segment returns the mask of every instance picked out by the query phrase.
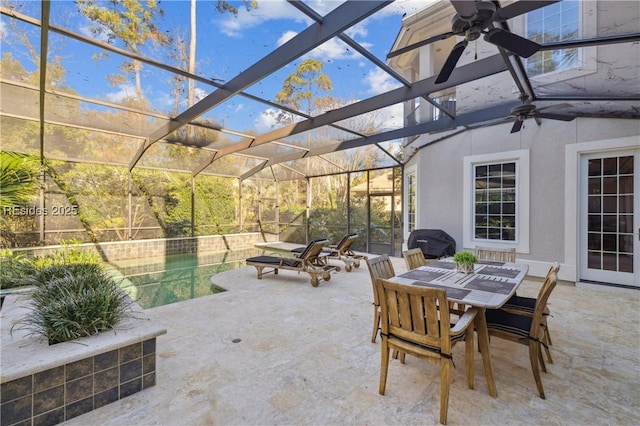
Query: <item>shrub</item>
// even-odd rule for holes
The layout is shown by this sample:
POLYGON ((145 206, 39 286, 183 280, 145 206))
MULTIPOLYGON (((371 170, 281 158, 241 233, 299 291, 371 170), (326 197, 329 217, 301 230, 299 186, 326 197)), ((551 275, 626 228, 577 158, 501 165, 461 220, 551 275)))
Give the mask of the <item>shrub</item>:
POLYGON ((0 250, 0 289, 5 289, 28 285, 23 283, 23 279, 33 273, 34 269, 31 261, 22 253, 15 253, 11 250, 0 250))
POLYGON ((38 284, 32 295, 31 311, 23 321, 22 325, 35 333, 46 337, 50 345, 96 334, 112 329, 120 320, 129 315, 132 302, 125 293, 121 291, 118 284, 99 267, 85 263, 84 265, 74 265, 66 270, 58 266, 50 267, 41 272, 39 277, 30 281, 38 284))
POLYGON ((453 257, 454 262, 462 264, 473 264, 477 262, 478 262, 478 260, 476 256, 471 252, 467 251, 460 251, 462 252, 455 253, 453 257))
MULTIPOLYGON (((96 254, 78 249, 65 249, 45 256, 35 257, 31 259, 14 256, 8 258, 13 266, 12 271, 7 272, 7 277, 11 273, 13 286, 34 286, 31 296, 30 312, 17 326, 29 330, 33 333, 46 337, 50 345, 96 334, 113 328, 121 320, 130 315, 132 301, 120 288, 119 284, 106 273, 100 259, 96 254)), ((4 261, 2 275, 5 275, 4 261)))

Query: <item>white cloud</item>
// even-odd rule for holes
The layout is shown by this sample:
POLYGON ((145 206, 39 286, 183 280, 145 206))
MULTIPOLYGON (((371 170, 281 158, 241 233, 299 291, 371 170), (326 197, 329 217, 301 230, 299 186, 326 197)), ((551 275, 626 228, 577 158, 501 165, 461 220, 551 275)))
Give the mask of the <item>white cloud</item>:
POLYGON ((347 49, 347 45, 343 42, 336 38, 332 38, 315 49, 311 51, 309 55, 316 58, 324 60, 351 59, 355 57, 355 53, 352 51, 347 49))
POLYGON ((351 27, 345 31, 345 34, 354 39, 358 37, 365 37, 368 35, 368 31, 366 27, 366 25, 364 21, 362 21, 351 27))
POLYGON ((205 98, 208 94, 208 92, 200 88, 195 87, 194 94, 195 102, 198 102, 205 98))
POLYGON ((136 91, 135 86, 129 83, 126 83, 118 86, 118 91, 106 94, 106 98, 111 102, 116 103, 121 103, 125 99, 136 99, 136 91))
MULTIPOLYGON (((336 38, 332 38, 316 48, 302 58, 312 57, 324 61, 329 60, 348 59, 352 59, 356 57, 355 52, 351 51, 345 43, 336 38)), ((289 30, 282 34, 277 43, 279 47, 294 37, 299 33, 289 30)))
POLYGON ((409 16, 435 3, 440 0, 397 0, 392 3, 384 8, 372 17, 380 17, 380 18, 395 14, 405 14, 409 16))
POLYGON ((368 93, 375 95, 382 93, 387 92, 400 86, 401 84, 380 68, 376 68, 369 71, 365 77, 364 82, 369 86, 368 93))
MULTIPOLYGON (((237 17, 230 14, 218 15, 215 19, 215 26, 221 29, 223 33, 231 37, 240 38, 245 34, 250 33, 250 29, 270 20, 289 19, 299 22, 304 22, 308 25, 312 23, 311 19, 284 0, 261 0, 257 9, 247 12, 243 6, 239 4, 237 17)), ((384 18, 393 15, 405 14, 409 16, 439 0, 396 0, 367 19, 348 29, 346 33, 353 38, 368 36, 367 24, 371 19, 384 18)), ((308 0, 307 5, 323 17, 343 3, 337 1, 315 0, 308 0)))
POLYGON ((379 122, 382 123, 382 129, 396 129, 401 128, 404 124, 404 108, 402 104, 395 104, 377 111, 379 122))
POLYGON ((296 36, 298 33, 294 31, 288 30, 290 31, 286 31, 278 38, 277 43, 278 47, 284 44, 296 36))
POLYGON ((261 112, 259 116, 253 121, 254 129, 259 133, 267 132, 273 130, 275 126, 279 124, 276 119, 278 112, 279 111, 274 109, 270 108, 261 112))
POLYGON ((239 5, 238 10, 238 15, 234 17, 232 14, 226 13, 215 19, 215 26, 220 28, 223 33, 231 37, 240 38, 252 28, 270 20, 283 19, 290 19, 298 21, 303 20, 308 23, 308 18, 286 2, 285 0, 263 0, 258 2, 258 8, 251 11, 247 12, 243 5, 239 5))
MULTIPOLYGON (((94 40, 106 43, 110 42, 109 41, 109 35, 112 34, 105 26, 103 31, 97 35, 93 34, 90 29, 88 25, 80 26, 79 32, 83 35, 94 40)), ((96 26, 100 25, 97 23, 92 23, 92 25, 96 26)))

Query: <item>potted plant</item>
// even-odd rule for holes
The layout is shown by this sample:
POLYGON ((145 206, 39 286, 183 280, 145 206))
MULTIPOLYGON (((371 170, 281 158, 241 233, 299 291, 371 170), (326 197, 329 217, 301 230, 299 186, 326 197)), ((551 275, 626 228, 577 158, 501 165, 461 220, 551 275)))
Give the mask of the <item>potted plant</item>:
POLYGON ((452 257, 456 265, 456 270, 463 273, 468 274, 473 273, 475 264, 478 260, 476 256, 472 252, 466 251, 462 251, 457 253, 452 257))

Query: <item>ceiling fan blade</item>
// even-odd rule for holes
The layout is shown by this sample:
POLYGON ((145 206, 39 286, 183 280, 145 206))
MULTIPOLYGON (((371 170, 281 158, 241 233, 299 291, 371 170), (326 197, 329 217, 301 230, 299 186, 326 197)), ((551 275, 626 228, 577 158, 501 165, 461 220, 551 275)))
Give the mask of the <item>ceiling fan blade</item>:
POLYGON ((447 32, 415 43, 396 50, 389 53, 386 58, 389 59, 415 49, 432 43, 438 41, 443 40, 450 37, 455 34, 452 32, 447 32))
POLYGON ((572 121, 577 117, 568 115, 563 114, 545 113, 535 113, 536 118, 537 117, 550 119, 562 121, 572 121))
POLYGON ((560 104, 556 104, 538 108, 536 108, 536 112, 539 113, 545 112, 549 111, 553 109, 564 108, 568 108, 572 107, 572 105, 567 103, 564 103, 560 104))
POLYGON ((465 39, 455 45, 444 64, 438 76, 435 81, 436 84, 442 83, 448 80, 450 76, 468 43, 465 39))
POLYGON ((478 10, 475 4, 475 1, 463 0, 450 0, 452 5, 461 19, 467 21, 472 21, 477 16, 478 10))
POLYGON ((527 58, 540 50, 541 45, 518 35, 498 28, 492 28, 485 34, 484 39, 488 42, 498 46, 518 56, 527 58))
POLYGON ((520 120, 518 117, 514 123, 514 124, 510 132, 511 133, 515 133, 520 131, 523 125, 524 120, 520 120))
POLYGON ((560 0, 543 1, 539 0, 532 1, 520 0, 497 10, 494 15, 493 20, 497 22, 505 21, 514 17, 522 15, 532 11, 560 1, 560 0))

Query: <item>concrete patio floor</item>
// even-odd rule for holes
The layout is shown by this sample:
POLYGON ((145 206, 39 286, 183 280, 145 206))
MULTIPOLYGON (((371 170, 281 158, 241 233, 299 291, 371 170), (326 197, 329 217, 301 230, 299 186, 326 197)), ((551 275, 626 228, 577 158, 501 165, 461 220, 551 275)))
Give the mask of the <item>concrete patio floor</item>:
MULTIPOLYGON (((141 392, 66 422, 71 425, 376 425, 439 424, 439 367, 411 356, 403 366, 397 359, 390 362, 386 395, 379 395, 380 344, 370 342, 373 315, 371 285, 365 263, 348 273, 343 269, 318 287, 311 287, 308 275, 286 271, 257 280, 255 267, 247 267, 218 274, 211 281, 229 291, 147 310, 143 315, 167 328, 167 334, 158 338, 157 385, 141 392)), ((549 320, 554 361, 542 377, 547 400, 539 399, 530 369, 527 347, 495 338, 491 342, 491 354, 499 397, 489 397, 479 353, 475 358, 475 390, 467 389, 464 367, 464 345, 455 346, 448 420, 448 424, 640 425, 640 291, 586 284, 560 283, 551 295, 550 306, 553 315, 549 320)), ((536 296, 541 281, 527 279, 520 288, 519 294, 536 296)), ((405 271, 404 259, 393 259, 397 274, 405 271)))

